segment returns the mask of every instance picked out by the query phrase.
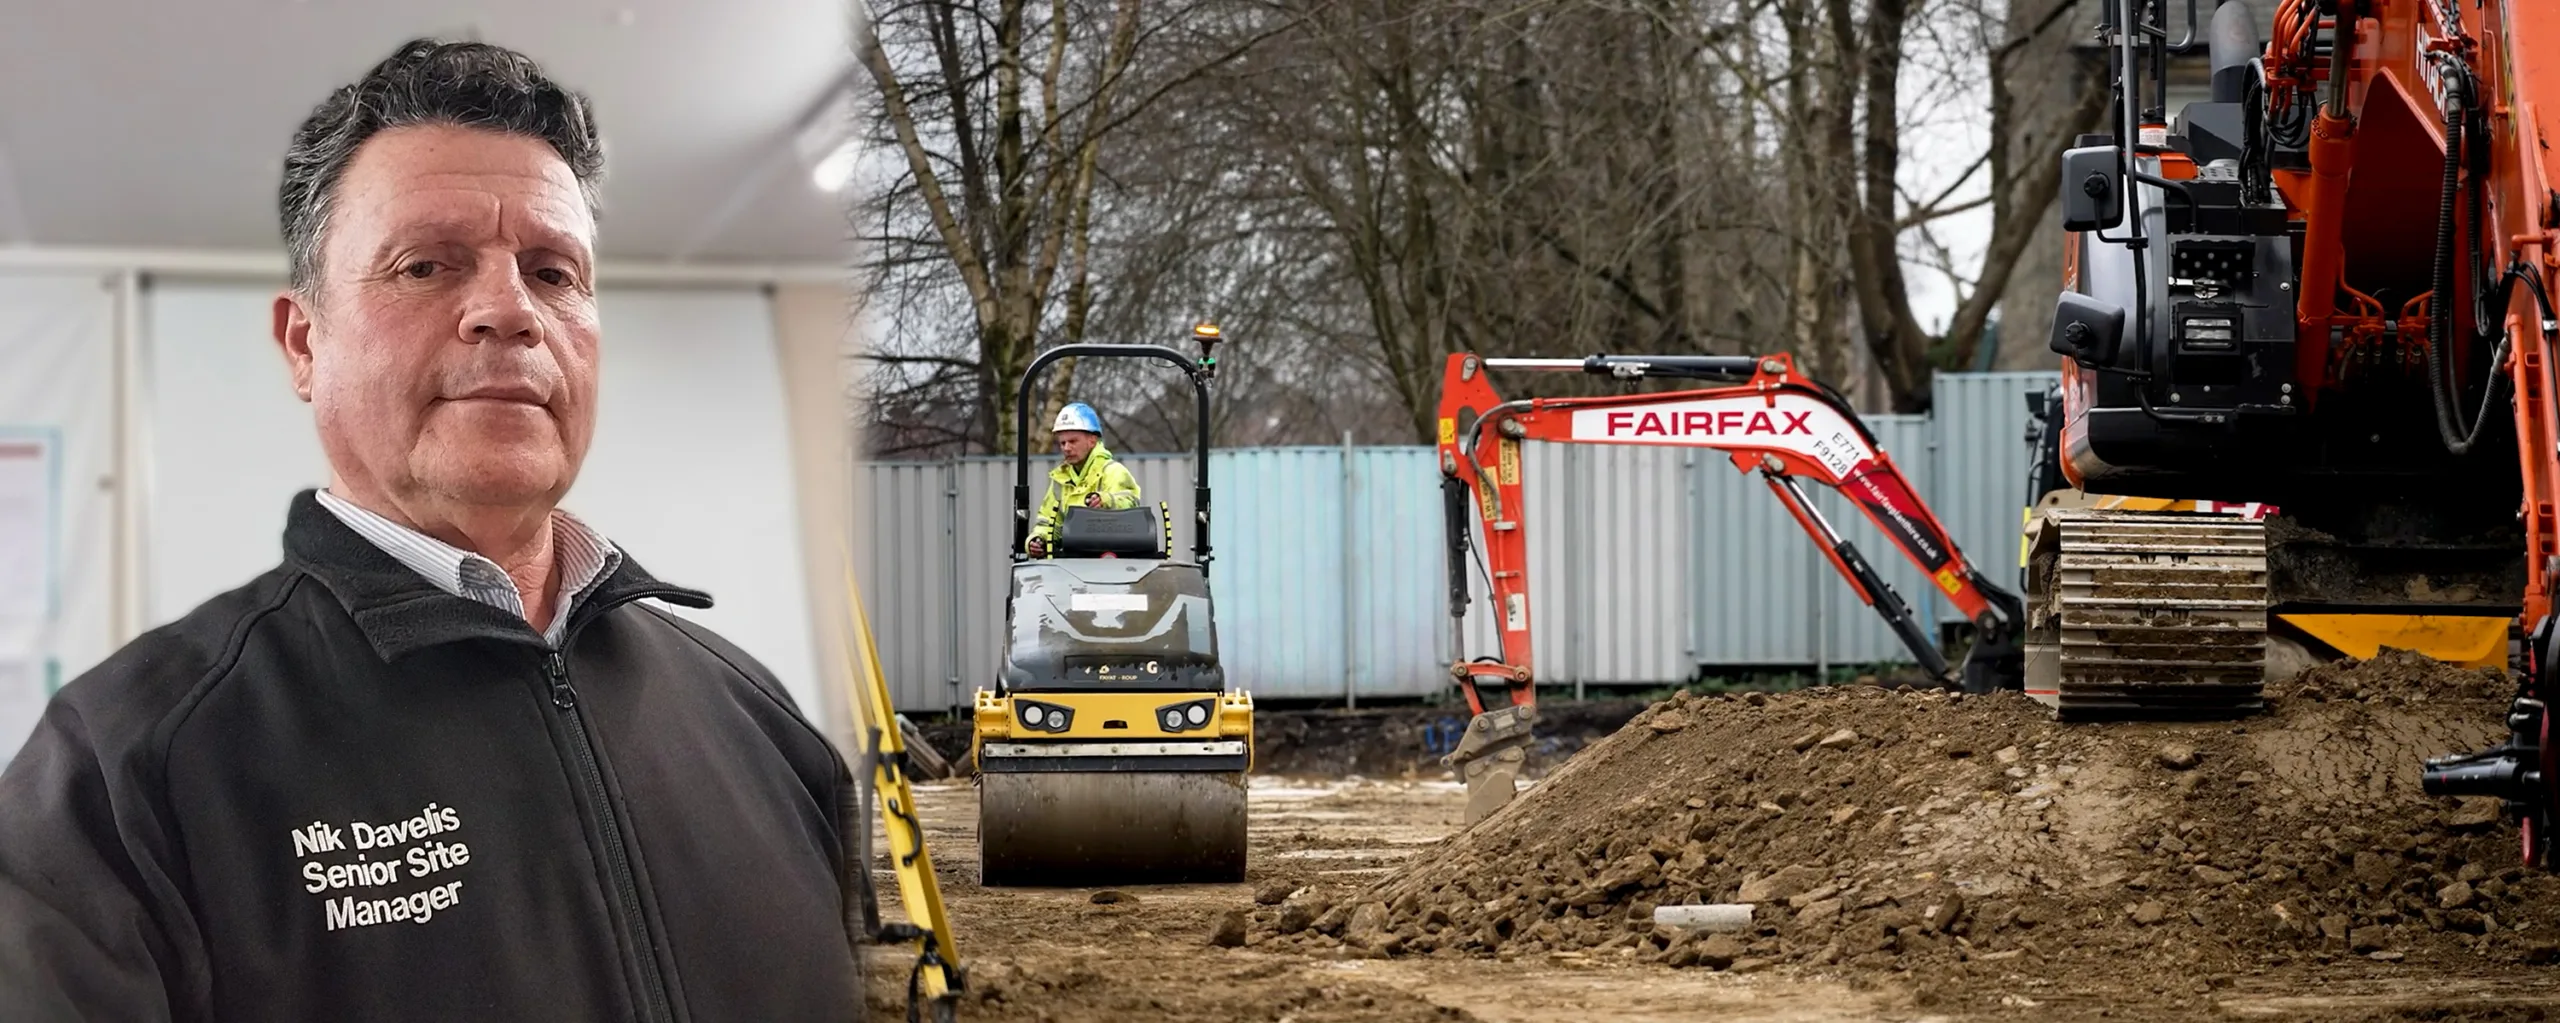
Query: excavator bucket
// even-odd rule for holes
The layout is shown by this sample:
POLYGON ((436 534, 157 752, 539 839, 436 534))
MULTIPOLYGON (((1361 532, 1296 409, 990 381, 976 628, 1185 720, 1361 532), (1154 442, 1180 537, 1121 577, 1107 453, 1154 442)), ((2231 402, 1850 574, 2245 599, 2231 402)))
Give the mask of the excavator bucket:
POLYGON ((1517 793, 1517 780, 1525 765, 1527 747, 1531 744, 1536 716, 1535 704, 1521 704, 1488 711, 1472 718, 1456 747, 1443 761, 1454 770, 1467 787, 1468 801, 1465 819, 1469 826, 1498 812, 1517 793))
POLYGON ((2508 637, 2512 618, 2480 616, 2353 614, 2285 614, 2279 614, 2278 619, 2351 658, 2371 658, 2385 648, 2410 650, 2439 661, 2465 668, 2504 667, 2508 661, 2508 637))

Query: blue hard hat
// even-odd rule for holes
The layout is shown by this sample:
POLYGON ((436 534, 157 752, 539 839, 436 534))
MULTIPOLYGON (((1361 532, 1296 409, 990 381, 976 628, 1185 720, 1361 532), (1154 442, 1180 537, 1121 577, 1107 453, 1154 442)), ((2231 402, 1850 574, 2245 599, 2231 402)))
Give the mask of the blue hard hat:
POLYGON ((1060 410, 1052 426, 1052 432, 1075 430, 1099 434, 1103 432, 1102 422, 1097 412, 1089 405, 1080 402, 1068 404, 1060 410))

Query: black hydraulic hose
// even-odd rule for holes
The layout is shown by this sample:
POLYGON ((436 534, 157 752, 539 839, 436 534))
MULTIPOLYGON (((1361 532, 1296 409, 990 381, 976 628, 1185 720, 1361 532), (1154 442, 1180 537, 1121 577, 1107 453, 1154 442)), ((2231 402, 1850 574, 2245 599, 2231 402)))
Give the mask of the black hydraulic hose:
POLYGON ((1471 601, 1466 570, 1471 528, 1469 517, 1471 500, 1465 482, 1453 473, 1443 476, 1443 503, 1448 582, 1448 613, 1452 619, 1463 619, 1471 601))
MULTIPOLYGON (((2534 297, 2539 318, 2538 331, 2546 340, 2554 329, 2554 323, 2560 323, 2560 313, 2556 313, 2548 292, 2532 265, 2519 255, 2501 278, 2500 290, 2501 296, 2500 309, 2505 307, 2504 297, 2515 283, 2521 282, 2534 297)), ((2560 391, 2560 363, 2546 367, 2555 391, 2560 391)), ((2492 362, 2493 367, 2503 360, 2511 339, 2502 336, 2498 355, 2492 362)), ((2506 374, 2500 374, 2503 383, 2506 374)))
MULTIPOLYGON (((2425 349, 2427 380, 2440 438, 2449 454, 2465 456, 2481 437, 2490 413, 2504 396, 2505 376, 2496 370, 2508 349, 2503 335, 2489 359, 2490 374, 2479 409, 2466 428, 2461 424, 2459 382, 2450 380, 2444 362, 2454 336, 2454 264, 2458 236, 2457 201, 2461 196, 2468 86, 2467 75, 2448 73, 2454 84, 2445 115, 2446 150, 2432 278, 2433 290, 2425 349)), ((2488 318, 2498 306, 2484 306, 2477 300, 2492 290, 2482 287, 2477 251, 2472 256, 2476 338, 2489 336, 2488 318)), ((2475 251, 2480 242, 2478 181, 2472 182, 2472 241, 2475 251)), ((2502 300, 2511 294, 2511 273, 2493 291, 2502 300)))
MULTIPOLYGON (((2539 327, 2542 335, 2547 340, 2556 321, 2560 321, 2560 315, 2555 315, 2552 302, 2542 282, 2529 265, 2520 258, 2508 270, 2508 278, 2521 280, 2535 297, 2540 315, 2539 327)), ((2555 393, 2560 393, 2560 364, 2546 360, 2547 368, 2555 393)))
POLYGON ((1852 581, 1864 594, 1873 608, 1912 654, 1924 672, 1943 683, 1950 680, 1949 666, 1943 654, 1915 619, 1912 609, 1883 578, 1852 542, 1841 540, 1834 549, 1834 553, 1849 570, 1852 581))
MULTIPOLYGON (((1491 572, 1480 547, 1472 542, 1474 510, 1473 487, 1455 475, 1446 475, 1443 487, 1450 592, 1449 605, 1450 617, 1455 624, 1452 637, 1452 660, 1465 660, 1464 623, 1471 600, 1465 567, 1471 560, 1485 586, 1488 601, 1496 604, 1495 615, 1501 614, 1491 572)), ((1497 657, 1504 663, 1509 663, 1502 628, 1497 624, 1493 631, 1497 657)), ((1478 486, 1490 487, 1496 485, 1478 469, 1478 486)), ((1471 423, 1466 430, 1473 431, 1475 427, 1471 423)))
POLYGON ((2160 177, 2136 170, 2132 175, 2135 180, 2162 188, 2164 195, 2164 210, 2166 197, 2173 195, 2186 203, 2192 218, 2199 207, 2192 188, 2188 183, 2160 177))
POLYGON ((2455 304, 2452 300, 2454 251, 2458 228, 2456 217, 2462 150, 2462 120, 2455 102, 2448 102, 2444 118, 2446 146, 2439 197, 2439 221, 2431 273, 2432 294, 2425 349, 2427 378, 2439 434, 2448 451, 2459 456, 2467 451, 2470 439, 2457 432, 2456 418, 2445 396, 2444 349, 2450 345, 2455 304))
MULTIPOLYGON (((2488 247, 2485 243, 2482 225, 2489 223, 2484 207, 2486 189, 2484 185, 2489 173, 2490 146, 2485 143, 2471 149, 2468 154, 2473 185, 2468 191, 2469 222, 2472 226, 2473 242, 2470 251, 2473 287, 2475 335, 2486 337, 2492 325, 2500 321, 2511 297, 2510 280, 2502 277, 2492 299, 2490 291, 2478 283, 2491 278, 2488 247)), ((2466 138, 2480 140, 2490 137, 2485 117, 2471 100, 2477 96, 2477 81, 2470 76, 2466 66, 2460 82, 2466 113, 2466 138)))
POLYGON ((2252 57, 2247 64, 2246 90, 2243 99, 2244 123, 2241 171, 2244 202, 2260 206, 2269 202, 2271 155, 2266 147, 2275 129, 2266 122, 2266 95, 2263 58, 2252 57))
MULTIPOLYGON (((2519 257, 2507 272, 2508 281, 2521 281, 2534 296, 2543 322, 2545 334, 2549 332, 2551 322, 2560 319, 2560 313, 2555 313, 2554 306, 2543 283, 2533 271, 2531 265, 2519 257)), ((2560 372, 2560 367, 2555 367, 2555 372, 2560 372)))

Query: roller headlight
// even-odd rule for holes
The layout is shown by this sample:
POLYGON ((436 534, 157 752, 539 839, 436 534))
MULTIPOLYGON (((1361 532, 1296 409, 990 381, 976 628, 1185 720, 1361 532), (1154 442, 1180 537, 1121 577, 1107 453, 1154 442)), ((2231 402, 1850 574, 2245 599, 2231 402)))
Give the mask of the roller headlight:
POLYGON ((1165 732, 1176 733, 1198 730, 1212 723, 1215 718, 1215 698, 1204 700, 1196 700, 1162 707, 1157 712, 1157 719, 1165 732))
POLYGON ((1036 731, 1058 733, 1068 731, 1072 721, 1072 711, 1067 708, 1024 700, 1016 700, 1016 713, 1026 728, 1036 731))

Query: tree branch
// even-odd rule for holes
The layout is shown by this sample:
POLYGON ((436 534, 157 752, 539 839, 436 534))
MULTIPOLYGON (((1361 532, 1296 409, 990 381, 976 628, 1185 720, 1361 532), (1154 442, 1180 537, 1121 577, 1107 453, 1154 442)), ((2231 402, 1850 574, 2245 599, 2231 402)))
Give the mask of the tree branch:
POLYGON ((976 307, 982 324, 994 321, 996 296, 978 252, 954 214, 939 177, 931 167, 903 89, 881 45, 871 18, 864 18, 858 43, 862 60, 882 94, 886 112, 935 227, 976 307))

